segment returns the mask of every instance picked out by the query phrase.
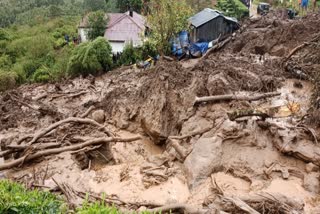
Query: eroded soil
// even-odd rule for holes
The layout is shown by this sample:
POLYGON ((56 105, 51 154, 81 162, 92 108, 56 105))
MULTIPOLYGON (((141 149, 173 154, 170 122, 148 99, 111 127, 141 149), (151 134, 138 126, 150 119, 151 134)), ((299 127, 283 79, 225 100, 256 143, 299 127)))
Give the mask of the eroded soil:
MULTIPOLYGON (((223 49, 211 54, 207 59, 194 60, 190 62, 168 62, 161 60, 153 69, 139 70, 127 67, 112 71, 100 77, 78 78, 55 84, 28 85, 0 94, 0 138, 3 152, 8 145, 16 145, 21 137, 36 133, 56 122, 71 117, 79 117, 91 107, 96 107, 86 117, 100 122, 116 136, 124 138, 141 135, 142 139, 132 142, 110 143, 91 151, 81 150, 42 157, 32 161, 25 161, 17 167, 0 172, 0 176, 23 182, 31 188, 41 187, 53 190, 57 185, 54 181, 64 182, 76 190, 106 195, 126 202, 119 206, 125 210, 142 210, 163 205, 182 203, 199 209, 194 213, 224 211, 230 213, 247 213, 229 201, 228 197, 241 199, 260 213, 320 213, 320 168, 319 128, 313 123, 307 123, 310 102, 313 91, 312 74, 320 71, 320 39, 314 41, 284 62, 285 57, 297 46, 310 41, 320 33, 320 15, 313 14, 300 20, 284 20, 272 15, 248 21, 232 40, 223 49), (255 94, 280 91, 280 96, 254 101, 237 101, 194 104, 195 97, 243 93, 249 97, 255 94), (270 116, 264 120, 258 117, 243 117, 231 122, 228 113, 252 108, 270 116), (186 136, 181 139, 172 136, 186 136), (101 115, 96 110, 103 110, 101 115)), ((86 124, 71 123, 62 125, 38 140, 36 144, 57 143, 59 148, 81 143, 80 139, 107 137, 105 133, 94 126, 86 124)), ((32 151, 14 153, 6 157, 5 161, 0 159, 0 164, 5 164, 24 155, 33 155, 32 151)), ((29 143, 30 137, 22 141, 21 146, 29 143)))

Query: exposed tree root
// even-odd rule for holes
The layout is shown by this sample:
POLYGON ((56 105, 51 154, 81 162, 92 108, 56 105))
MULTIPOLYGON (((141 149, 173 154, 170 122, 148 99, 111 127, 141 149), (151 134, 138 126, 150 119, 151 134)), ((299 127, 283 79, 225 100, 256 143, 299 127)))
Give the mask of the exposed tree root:
POLYGON ((70 117, 69 118, 59 121, 53 124, 46 128, 39 131, 33 136, 32 140, 27 143, 27 145, 31 145, 37 141, 40 138, 51 131, 62 125, 66 123, 81 123, 90 124, 98 127, 103 131, 109 136, 113 136, 111 132, 108 130, 102 125, 91 119, 86 118, 82 118, 70 117))
POLYGON ((135 137, 127 138, 111 138, 113 137, 105 138, 99 138, 90 140, 83 143, 78 144, 70 146, 63 147, 61 148, 57 148, 40 151, 33 154, 26 155, 10 162, 5 163, 1 165, 0 166, 0 171, 3 170, 18 166, 26 161, 28 161, 41 157, 49 156, 50 155, 57 154, 68 151, 73 151, 81 149, 89 146, 113 142, 130 142, 135 141, 141 139, 140 135, 135 137))
POLYGON ((199 104, 197 103, 208 102, 227 101, 235 100, 248 101, 255 101, 266 98, 273 97, 281 95, 281 93, 277 92, 268 92, 270 93, 259 94, 250 96, 242 95, 237 95, 233 94, 223 95, 212 96, 202 97, 196 97, 194 103, 194 105, 199 104))

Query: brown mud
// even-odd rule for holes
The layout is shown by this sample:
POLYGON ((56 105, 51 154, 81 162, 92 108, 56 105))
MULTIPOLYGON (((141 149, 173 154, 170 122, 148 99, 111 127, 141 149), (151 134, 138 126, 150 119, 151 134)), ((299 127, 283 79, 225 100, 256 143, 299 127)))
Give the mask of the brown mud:
MULTIPOLYGON (((127 67, 115 70, 99 77, 78 78, 55 84, 25 85, 17 89, 0 94, 0 130, 1 150, 6 151, 9 145, 16 145, 21 137, 32 134, 68 117, 79 117, 91 107, 96 108, 85 117, 101 122, 107 129, 118 137, 125 138, 141 135, 142 139, 131 142, 110 143, 90 151, 69 151, 28 161, 28 157, 35 151, 16 152, 5 156, 6 160, 0 160, 0 166, 24 155, 26 159, 19 166, 0 172, 2 176, 25 183, 30 188, 45 188, 53 190, 57 187, 56 181, 66 183, 75 190, 113 197, 124 202, 118 206, 125 210, 142 210, 168 204, 187 204, 198 210, 193 213, 211 213, 251 213, 232 200, 240 200, 260 213, 320 213, 320 148, 319 143, 320 132, 310 113, 314 91, 313 73, 320 72, 320 39, 313 41, 290 57, 286 58, 294 48, 313 39, 320 33, 320 15, 312 14, 300 20, 283 20, 276 16, 259 17, 245 23, 242 28, 223 49, 211 54, 208 58, 183 62, 168 62, 161 60, 153 69, 139 70, 127 67), (242 93, 247 96, 276 91, 281 92, 280 96, 254 101, 237 101, 194 104, 195 97, 242 93), (229 120, 227 113, 254 109, 269 115, 264 121, 257 117, 243 117, 234 121, 229 120)), ((57 142, 59 147, 74 145, 83 140, 106 137, 106 133, 91 124, 71 123, 62 125, 37 140, 36 145, 44 145, 57 142)), ((26 138, 20 145, 26 145, 30 138, 26 138)))

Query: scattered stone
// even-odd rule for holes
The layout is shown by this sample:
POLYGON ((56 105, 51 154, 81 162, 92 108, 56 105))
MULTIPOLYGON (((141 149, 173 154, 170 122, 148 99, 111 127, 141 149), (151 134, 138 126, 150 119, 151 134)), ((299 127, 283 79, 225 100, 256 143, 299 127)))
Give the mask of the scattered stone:
POLYGON ((304 176, 304 178, 303 185, 306 190, 313 193, 318 194, 319 194, 320 190, 320 186, 319 175, 318 173, 313 172, 304 176))
POLYGON ((101 123, 101 124, 105 122, 105 115, 103 110, 97 110, 92 113, 92 117, 96 122, 101 123))
POLYGON ((197 186, 204 180, 214 172, 215 172, 221 168, 222 148, 221 143, 222 145, 222 139, 218 137, 214 137, 210 138, 200 138, 193 146, 193 150, 190 154, 185 160, 184 165, 186 168, 188 180, 188 184, 191 189, 197 186))

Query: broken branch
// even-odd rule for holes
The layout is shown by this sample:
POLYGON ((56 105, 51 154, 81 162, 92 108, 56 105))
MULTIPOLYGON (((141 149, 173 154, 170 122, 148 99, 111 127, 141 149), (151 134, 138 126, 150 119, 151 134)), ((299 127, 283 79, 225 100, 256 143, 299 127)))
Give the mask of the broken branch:
POLYGON ((255 101, 266 98, 273 97, 281 95, 281 93, 279 92, 268 92, 270 93, 259 94, 250 96, 244 95, 237 95, 233 94, 223 95, 212 96, 200 97, 196 97, 194 102, 194 106, 195 105, 202 102, 209 102, 226 101, 230 101, 234 100, 243 101, 255 101))
POLYGON ((41 130, 33 136, 33 139, 26 145, 31 145, 37 141, 40 138, 54 129, 55 129, 61 125, 67 123, 81 123, 90 124, 98 127, 105 132, 108 136, 112 136, 111 132, 107 130, 104 126, 93 120, 86 118, 81 118, 71 117, 64 120, 59 121, 53 124, 46 128, 41 130))
POLYGON ((141 139, 141 137, 139 136, 134 136, 136 137, 126 138, 115 138, 111 137, 107 138, 99 138, 87 141, 86 142, 75 145, 58 148, 50 149, 37 152, 36 153, 27 155, 15 160, 0 165, 0 171, 18 166, 22 163, 26 161, 28 161, 41 157, 49 156, 50 155, 57 154, 68 151, 73 151, 78 150, 85 147, 106 143, 115 142, 130 142, 135 141, 141 139))

